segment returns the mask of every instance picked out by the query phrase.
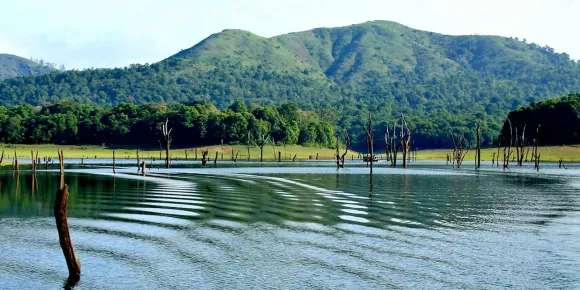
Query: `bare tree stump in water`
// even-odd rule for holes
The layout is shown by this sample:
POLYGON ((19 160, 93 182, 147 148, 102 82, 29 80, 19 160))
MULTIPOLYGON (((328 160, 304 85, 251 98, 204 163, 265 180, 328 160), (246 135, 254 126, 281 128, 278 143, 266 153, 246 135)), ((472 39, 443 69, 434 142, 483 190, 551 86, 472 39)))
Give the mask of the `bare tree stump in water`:
POLYGON ((19 172, 19 168, 18 159, 17 153, 15 150, 14 158, 14 162, 13 167, 14 165, 14 170, 17 172, 19 172))
POLYGON ((146 174, 146 162, 144 161, 142 161, 141 166, 141 172, 142 176, 145 176, 146 174))
POLYGON ((202 165, 204 168, 207 164, 208 158, 208 150, 202 150, 202 158, 201 163, 202 161, 202 165))
POLYGON ((112 162, 113 173, 116 174, 115 165, 115 152, 114 149, 112 153, 113 157, 113 164, 112 162))
POLYGON ((67 218, 67 205, 69 196, 68 185, 64 185, 57 193, 57 194, 54 206, 54 214, 59 237, 60 244, 68 267, 69 275, 67 282, 67 287, 74 287, 80 279, 81 271, 81 265, 79 260, 76 256, 74 250, 70 236, 67 218))
POLYGON ((297 156, 297 154, 295 154, 292 160, 294 162, 297 156))
POLYGON ((214 160, 214 164, 217 164, 218 155, 218 151, 216 151, 215 159, 214 160))

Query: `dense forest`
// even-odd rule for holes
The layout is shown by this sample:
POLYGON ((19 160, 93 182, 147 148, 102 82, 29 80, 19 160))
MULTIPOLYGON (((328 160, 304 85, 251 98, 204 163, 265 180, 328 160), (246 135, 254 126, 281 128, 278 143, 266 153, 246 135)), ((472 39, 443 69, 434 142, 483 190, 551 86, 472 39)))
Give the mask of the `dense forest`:
POLYGON ((332 125, 323 121, 313 112, 299 110, 296 104, 288 104, 277 107, 267 107, 253 106, 249 108, 242 102, 236 102, 227 109, 219 112, 212 104, 198 102, 187 104, 148 104, 144 105, 122 104, 109 109, 69 102, 64 102, 53 105, 47 105, 38 110, 27 104, 10 108, 0 107, 0 142, 33 144, 46 143, 60 144, 133 145, 156 147, 162 139, 160 128, 162 123, 168 118, 175 146, 200 146, 224 143, 229 144, 252 144, 264 137, 269 137, 269 141, 287 145, 298 144, 307 146, 314 145, 329 147, 333 143, 334 129, 332 125))
MULTIPOLYGON (((567 96, 546 101, 534 103, 509 113, 508 117, 511 122, 512 134, 515 134, 516 127, 520 135, 525 125, 525 133, 528 139, 539 138, 539 142, 543 145, 561 145, 580 144, 580 94, 572 94, 567 96), (538 131, 538 125, 540 126, 538 131)), ((506 120, 502 132, 502 136, 510 136, 510 125, 506 120)))
POLYGON ((450 132, 472 134, 476 123, 481 123, 483 143, 490 144, 501 129, 503 121, 509 112, 527 104, 580 91, 580 65, 565 54, 555 53, 551 47, 542 47, 524 40, 491 36, 449 36, 417 30, 389 21, 374 21, 361 24, 336 28, 322 28, 270 38, 264 38, 242 30, 227 30, 210 36, 198 44, 158 63, 129 66, 125 68, 75 70, 8 79, 0 83, 0 103, 8 107, 26 104, 40 106, 65 101, 109 108, 123 104, 173 104, 199 102, 212 104, 224 111, 236 101, 268 107, 294 103, 304 110, 315 111, 321 120, 338 128, 348 128, 360 145, 362 139, 361 128, 367 111, 372 109, 377 125, 377 133, 382 135, 386 126, 404 113, 413 127, 416 147, 447 147, 451 145, 450 132))

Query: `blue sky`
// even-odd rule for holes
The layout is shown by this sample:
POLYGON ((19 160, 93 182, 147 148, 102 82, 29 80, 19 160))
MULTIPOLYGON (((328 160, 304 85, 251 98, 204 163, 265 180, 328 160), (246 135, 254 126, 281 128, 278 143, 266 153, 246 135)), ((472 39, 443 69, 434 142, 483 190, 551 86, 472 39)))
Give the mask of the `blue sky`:
POLYGON ((576 59, 580 59, 580 39, 575 28, 578 24, 577 18, 580 13, 580 1, 576 0, 404 0, 291 0, 171 0, 159 1, 153 0, 133 1, 115 0, 83 1, 61 0, 43 1, 21 0, 0 0, 0 53, 8 53, 26 57, 40 58, 59 64, 65 64, 67 68, 110 67, 126 66, 132 63, 152 63, 163 59, 179 51, 190 47, 211 34, 229 28, 243 29, 266 37, 318 27, 343 26, 373 20, 391 20, 419 29, 455 35, 470 34, 512 36, 555 48, 557 52, 566 52, 576 59))

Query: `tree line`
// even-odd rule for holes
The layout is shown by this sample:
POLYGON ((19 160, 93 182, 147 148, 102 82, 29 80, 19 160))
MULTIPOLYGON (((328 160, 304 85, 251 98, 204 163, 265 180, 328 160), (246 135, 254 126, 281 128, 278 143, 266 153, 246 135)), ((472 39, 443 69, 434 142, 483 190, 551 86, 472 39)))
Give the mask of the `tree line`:
POLYGON ((316 112, 300 110, 296 104, 290 103, 276 107, 248 106, 239 100, 221 112, 211 103, 199 102, 184 104, 147 104, 141 105, 123 104, 110 108, 64 102, 35 108, 29 105, 24 105, 8 108, 0 106, 0 142, 14 144, 91 144, 157 146, 162 139, 159 128, 167 118, 171 126, 174 146, 199 146, 219 144, 253 144, 255 140, 267 135, 272 142, 289 145, 296 144, 308 146, 331 146, 334 133, 334 125, 320 119, 316 112))

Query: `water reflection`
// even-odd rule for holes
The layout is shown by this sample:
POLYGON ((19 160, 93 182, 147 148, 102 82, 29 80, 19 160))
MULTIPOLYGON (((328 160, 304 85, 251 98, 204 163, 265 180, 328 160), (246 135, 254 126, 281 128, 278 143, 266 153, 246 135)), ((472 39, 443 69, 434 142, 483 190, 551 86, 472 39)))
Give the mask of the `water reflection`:
MULTIPOLYGON (((162 171, 152 170, 145 177, 119 168, 116 177, 106 170, 89 169, 68 173, 63 181, 70 186, 69 214, 72 237, 85 269, 80 288, 191 288, 218 289, 222 288, 253 289, 267 285, 274 288, 326 288, 369 289, 428 285, 433 288, 465 287, 472 288, 482 284, 500 287, 574 288, 580 285, 579 275, 570 270, 580 267, 580 258, 574 242, 580 238, 577 189, 570 178, 485 172, 465 175, 437 168, 410 169, 394 172, 377 167, 371 179, 365 168, 347 168, 338 173, 332 168, 325 174, 300 173, 298 169, 283 169, 279 175, 274 168, 262 167, 259 175, 239 167, 231 170, 213 169, 194 174, 185 170, 162 171)), ((0 277, 0 288, 39 288, 61 284, 63 259, 58 245, 51 212, 55 194, 60 182, 58 173, 38 171, 36 178, 23 171, 18 175, 0 170, 0 277)))

